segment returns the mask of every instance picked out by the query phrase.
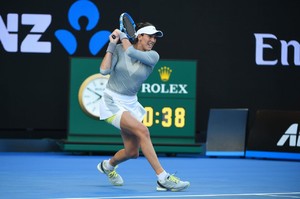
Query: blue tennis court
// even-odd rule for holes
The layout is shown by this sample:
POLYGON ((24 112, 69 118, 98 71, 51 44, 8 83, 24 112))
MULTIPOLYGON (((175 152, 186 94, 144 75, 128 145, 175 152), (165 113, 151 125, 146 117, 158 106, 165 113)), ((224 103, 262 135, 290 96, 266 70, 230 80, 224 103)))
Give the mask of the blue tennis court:
POLYGON ((202 156, 179 155, 176 157, 159 156, 162 164, 167 171, 176 173, 180 177, 191 182, 191 186, 186 190, 182 192, 157 192, 155 188, 156 186, 156 176, 148 164, 147 160, 143 156, 135 160, 131 160, 120 165, 118 171, 122 176, 125 181, 124 186, 118 187, 111 186, 105 176, 97 171, 96 166, 100 161, 109 157, 105 156, 95 155, 90 156, 84 155, 75 155, 63 153, 0 153, 1 164, 0 165, 0 198, 19 199, 103 199, 130 198, 206 198, 210 199, 219 198, 237 198, 245 199, 249 198, 253 199, 270 198, 300 198, 300 162, 296 161, 269 160, 257 159, 231 158, 209 158, 202 156))

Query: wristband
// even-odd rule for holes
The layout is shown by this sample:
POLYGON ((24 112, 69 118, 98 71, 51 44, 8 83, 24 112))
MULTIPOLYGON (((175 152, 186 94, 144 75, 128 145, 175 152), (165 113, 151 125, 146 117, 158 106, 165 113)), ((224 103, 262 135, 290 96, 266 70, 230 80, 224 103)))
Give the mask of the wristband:
POLYGON ((110 42, 107 48, 106 52, 108 52, 112 54, 114 53, 116 46, 116 44, 111 42, 110 42))
POLYGON ((121 32, 119 36, 121 41, 124 39, 128 39, 127 35, 125 33, 121 32))

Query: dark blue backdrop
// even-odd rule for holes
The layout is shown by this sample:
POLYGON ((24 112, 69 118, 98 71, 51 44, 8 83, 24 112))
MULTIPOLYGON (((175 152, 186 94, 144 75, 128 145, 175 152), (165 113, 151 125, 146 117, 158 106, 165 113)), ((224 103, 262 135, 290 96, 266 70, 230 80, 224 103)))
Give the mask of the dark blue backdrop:
MULTIPOLYGON (((96 26, 91 31, 73 29, 68 20, 68 13, 70 9, 77 1, 61 1, 57 0, 47 1, 28 0, 24 1, 11 0, 2 2, 0 8, 0 30, 1 34, 0 53, 0 127, 1 137, 31 137, 46 136, 64 138, 66 134, 68 109, 69 75, 69 57, 102 57, 105 51, 101 50, 95 55, 91 54, 89 47, 90 38, 99 31, 106 30, 111 31, 118 26, 118 18, 121 12, 127 11, 132 14, 136 21, 147 21, 151 22, 164 32, 165 36, 159 40, 155 48, 160 54, 162 59, 196 59, 198 64, 197 107, 197 134, 201 141, 205 141, 208 117, 210 108, 249 108, 249 127, 253 122, 253 116, 258 109, 299 110, 300 86, 299 82, 300 72, 300 67, 295 64, 294 57, 299 57, 300 30, 299 26, 300 14, 298 9, 300 3, 296 0, 253 0, 249 1, 229 0, 164 0, 142 1, 134 0, 129 3, 121 0, 107 1, 90 1, 99 11, 100 17, 96 26), (51 42, 51 53, 39 53, 21 52, 21 46, 28 34, 41 35, 40 41, 51 42), (32 26, 27 24, 22 14, 43 14, 51 16, 51 22, 48 28, 42 32, 31 30, 32 26), (277 39, 268 38, 264 40, 263 58, 267 60, 279 60, 276 65, 256 65, 256 54, 257 42, 254 34, 263 34, 275 35, 277 39), (77 49, 71 56, 55 36, 55 32, 62 29, 69 30, 77 40, 77 49), (8 52, 3 48, 4 36, 6 32, 18 35, 18 52, 8 52), (288 50, 288 65, 284 66, 281 62, 282 42, 294 41, 296 47, 290 46, 288 50), (7 28, 8 21, 7 16, 8 12, 17 14, 17 30, 13 27, 7 28)), ((79 20, 80 27, 86 27, 87 19, 83 18, 79 20)))

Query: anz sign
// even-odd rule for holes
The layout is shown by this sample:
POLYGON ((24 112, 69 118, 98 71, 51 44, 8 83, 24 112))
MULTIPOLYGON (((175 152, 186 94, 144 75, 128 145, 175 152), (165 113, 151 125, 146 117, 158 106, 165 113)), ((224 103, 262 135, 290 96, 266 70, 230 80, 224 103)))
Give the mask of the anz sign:
MULTIPOLYGON (((0 44, 6 52, 11 53, 19 52, 24 53, 52 53, 52 41, 42 41, 41 38, 51 24, 52 20, 52 16, 49 14, 26 14, 8 13, 5 21, 0 14, 0 44), (32 26, 32 28, 22 41, 19 40, 19 26, 32 26)), ((96 5, 92 2, 88 0, 78 0, 71 5, 68 12, 68 20, 72 29, 68 30, 66 29, 59 29, 55 31, 54 36, 58 40, 69 55, 73 55, 77 49, 77 39, 74 35, 74 31, 82 31, 78 20, 83 17, 87 18, 88 23, 84 31, 90 31, 94 29, 100 20, 100 13, 96 5)), ((89 50, 92 55, 96 55, 104 46, 109 40, 110 31, 106 30, 100 30, 93 35, 90 39, 88 45, 89 50)))
POLYGON ((0 40, 5 51, 8 52, 17 52, 19 51, 23 53, 51 53, 51 41, 42 41, 38 40, 42 37, 42 35, 50 25, 52 19, 51 15, 43 14, 22 14, 20 17, 20 25, 32 25, 33 27, 23 40, 19 43, 18 33, 19 29, 19 15, 15 13, 9 13, 7 16, 7 23, 6 27, 2 17, 0 15, 0 40))

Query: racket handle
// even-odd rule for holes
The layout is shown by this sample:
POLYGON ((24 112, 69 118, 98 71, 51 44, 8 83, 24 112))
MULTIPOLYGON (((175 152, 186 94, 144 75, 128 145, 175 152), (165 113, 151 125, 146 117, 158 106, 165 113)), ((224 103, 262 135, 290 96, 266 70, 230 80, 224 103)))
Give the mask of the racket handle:
POLYGON ((115 39, 117 37, 114 35, 112 35, 112 38, 115 39))

